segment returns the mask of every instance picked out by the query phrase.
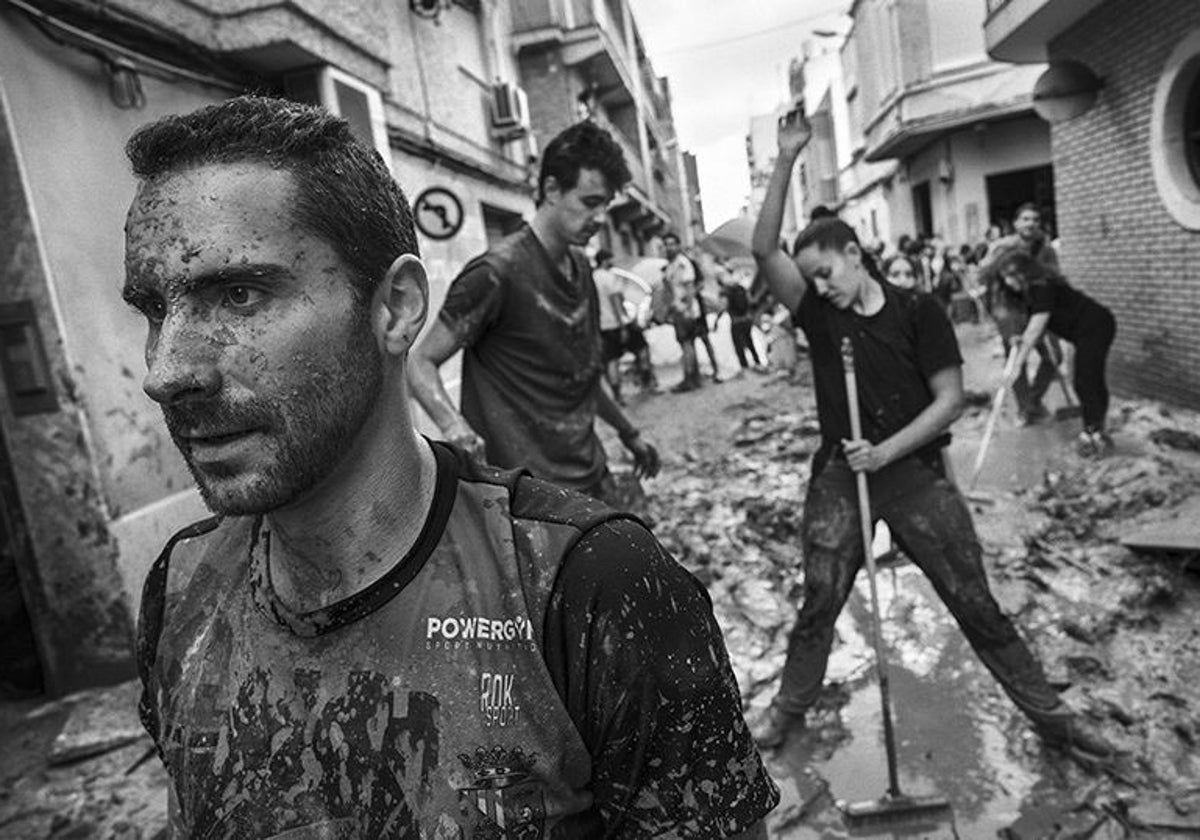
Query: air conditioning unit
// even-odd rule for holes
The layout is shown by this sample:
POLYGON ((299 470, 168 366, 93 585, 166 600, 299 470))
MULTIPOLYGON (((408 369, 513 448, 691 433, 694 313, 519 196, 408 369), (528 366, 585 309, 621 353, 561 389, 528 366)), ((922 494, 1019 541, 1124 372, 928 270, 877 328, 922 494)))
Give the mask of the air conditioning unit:
POLYGON ((347 120, 355 136, 378 151, 388 168, 393 168, 381 94, 375 87, 337 68, 326 65, 288 74, 283 79, 284 95, 293 100, 322 106, 335 115, 347 120))
POLYGON ((521 136, 529 130, 530 124, 527 96, 521 87, 509 83, 501 82, 492 86, 490 104, 490 123, 494 134, 510 139, 521 136))

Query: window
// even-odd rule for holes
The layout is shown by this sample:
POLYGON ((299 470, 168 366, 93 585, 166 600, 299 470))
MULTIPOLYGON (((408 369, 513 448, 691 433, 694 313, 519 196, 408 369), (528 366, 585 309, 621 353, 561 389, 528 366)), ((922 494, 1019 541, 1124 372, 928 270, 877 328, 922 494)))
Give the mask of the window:
POLYGON ((1152 108, 1150 153, 1156 188, 1167 210, 1180 225, 1191 230, 1200 230, 1200 29, 1185 36, 1168 58, 1156 89, 1152 108))
POLYGON ((1193 79, 1188 89, 1184 103, 1184 135, 1183 139, 1185 155, 1191 176, 1194 181, 1200 184, 1200 80, 1193 79))

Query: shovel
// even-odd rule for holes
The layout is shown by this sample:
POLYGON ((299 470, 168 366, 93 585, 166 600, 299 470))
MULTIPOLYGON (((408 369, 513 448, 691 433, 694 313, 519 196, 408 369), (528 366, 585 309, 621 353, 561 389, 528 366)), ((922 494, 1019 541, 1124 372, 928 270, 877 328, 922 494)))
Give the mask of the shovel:
MULTIPOLYGON (((841 809, 851 827, 909 827, 915 821, 923 821, 922 828, 937 827, 948 828, 951 836, 957 836, 954 829, 953 814, 948 799, 936 796, 914 796, 903 793, 899 785, 895 741, 890 705, 890 692, 887 667, 883 651, 881 620, 876 581, 877 570, 873 549, 873 526, 866 473, 855 472, 863 549, 868 573, 871 608, 871 632, 881 698, 881 708, 889 783, 886 793, 878 799, 844 804, 841 809)), ((850 338, 843 338, 841 348, 847 395, 852 438, 858 440, 862 437, 853 350, 850 338)))

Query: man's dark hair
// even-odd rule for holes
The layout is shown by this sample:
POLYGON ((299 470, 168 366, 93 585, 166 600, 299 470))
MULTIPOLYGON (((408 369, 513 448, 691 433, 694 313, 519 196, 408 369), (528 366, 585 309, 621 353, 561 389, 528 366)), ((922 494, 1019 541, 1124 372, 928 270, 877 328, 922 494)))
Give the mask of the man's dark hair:
POLYGON ((837 218, 837 213, 826 205, 819 204, 814 207, 810 213, 810 221, 817 221, 824 218, 837 218))
POLYGON ((578 181, 580 170, 585 168, 599 171, 604 177, 609 188, 614 192, 620 190, 630 181, 632 176, 624 158, 623 150, 608 132, 591 121, 583 121, 569 127, 554 137, 546 147, 543 154, 538 182, 538 203, 544 202, 546 179, 553 176, 561 190, 566 191, 574 188, 578 181))
POLYGON ((405 196, 377 152, 354 137, 347 122, 320 108, 281 99, 242 96, 186 114, 168 116, 140 128, 125 146, 135 175, 146 180, 204 165, 243 162, 260 163, 292 173, 297 187, 292 213, 297 222, 309 232, 324 239, 355 273, 355 295, 361 304, 370 299, 393 261, 402 254, 419 255, 411 211, 405 196))
POLYGON ((597 266, 601 266, 605 262, 613 258, 613 253, 607 249, 601 248, 596 253, 594 256, 594 261, 597 266))
POLYGON ((673 231, 667 231, 661 235, 661 238, 665 244, 667 239, 674 239, 677 243, 681 243, 681 239, 678 234, 673 231))
POLYGON ((1028 210, 1035 212, 1040 216, 1042 215, 1041 210, 1037 204, 1031 201, 1027 201, 1020 204, 1013 213, 1013 220, 1015 221, 1024 212, 1028 210))

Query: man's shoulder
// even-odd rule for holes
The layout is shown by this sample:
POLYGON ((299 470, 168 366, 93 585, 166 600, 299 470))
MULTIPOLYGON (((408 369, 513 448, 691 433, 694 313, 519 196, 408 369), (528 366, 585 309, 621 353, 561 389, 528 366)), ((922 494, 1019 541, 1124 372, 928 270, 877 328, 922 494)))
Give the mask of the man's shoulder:
POLYGON ((471 259, 463 268, 460 275, 473 271, 489 270, 503 277, 513 270, 515 266, 528 261, 530 249, 536 246, 536 240, 530 227, 526 224, 516 231, 491 244, 484 252, 471 259))
POLYGON ((468 484, 481 484, 503 487, 509 498, 509 515, 514 520, 536 525, 563 527, 579 535, 604 522, 616 519, 632 519, 636 521, 636 517, 617 511, 604 503, 587 495, 535 477, 523 469, 502 469, 480 463, 465 456, 459 456, 459 481, 468 484))

